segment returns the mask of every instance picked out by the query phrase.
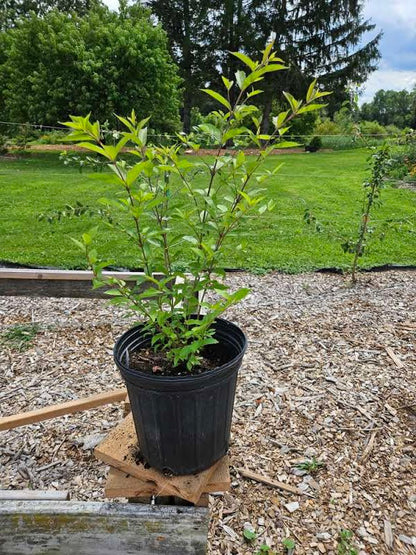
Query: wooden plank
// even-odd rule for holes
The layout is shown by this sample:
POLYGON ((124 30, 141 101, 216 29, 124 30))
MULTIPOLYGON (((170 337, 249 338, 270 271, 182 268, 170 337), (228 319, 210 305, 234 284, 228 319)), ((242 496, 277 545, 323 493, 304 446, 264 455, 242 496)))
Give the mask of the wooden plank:
MULTIPOLYGON (((0 279, 48 280, 69 281, 87 281, 91 282, 93 277, 93 272, 86 270, 70 270, 48 269, 4 268, 0 268, 0 279)), ((114 277, 128 281, 134 281, 143 276, 144 272, 119 272, 103 271, 103 277, 114 277)))
POLYGON ((371 453, 374 447, 377 433, 377 429, 376 431, 373 431, 365 448, 360 458, 360 462, 363 463, 367 460, 371 453))
POLYGON ((209 516, 208 510, 203 508, 150 506, 145 505, 89 502, 9 501, 1 501, 0 506, 0 553, 11 555, 43 555, 48 552, 65 555, 76 553, 84 555, 127 555, 133 553, 137 555, 161 554, 166 555, 201 555, 206 553, 209 516))
MULTIPOLYGON (((108 474, 105 487, 105 496, 109 498, 120 497, 131 498, 158 495, 158 488, 154 482, 149 480, 142 480, 111 467, 108 474)), ((210 493, 224 491, 228 491, 230 487, 229 461, 228 456, 224 456, 219 462, 210 480, 206 485, 204 489, 204 493, 210 493)))
POLYGON ((386 351, 388 355, 397 367, 397 368, 401 369, 404 368, 405 365, 404 364, 398 357, 394 352, 391 347, 386 347, 385 350, 386 351))
POLYGON ((96 457, 111 466, 125 473, 145 481, 152 481, 157 486, 157 495, 172 495, 180 497, 193 503, 197 503, 214 473, 219 462, 208 469, 193 475, 168 477, 161 472, 153 468, 148 468, 142 463, 137 462, 138 441, 131 412, 119 425, 114 428, 104 440, 94 450, 96 457))
MULTIPOLYGON (((109 298, 105 293, 106 288, 92 289, 92 281, 93 275, 91 271, 73 270, 24 269, 20 269, 0 268, 0 296, 19 296, 42 297, 71 298, 109 298)), ((142 272, 102 272, 105 277, 114 277, 126 281, 130 286, 134 286, 138 278, 144 275, 142 272)), ((148 283, 137 285, 137 291, 143 291, 150 287, 148 283)), ((156 279, 161 278, 163 274, 154 274, 156 279)))
POLYGON ((42 280, 38 281, 34 280, 14 279, 0 279, 0 296, 46 297, 59 298, 109 298, 104 294, 105 289, 92 289, 92 285, 90 281, 54 281, 42 280))
POLYGON ((299 495, 303 493, 297 488, 293 486, 283 483, 262 475, 256 473, 244 468, 236 468, 236 471, 240 473, 243 476, 258 482, 260 482, 272 487, 273 487, 292 493, 299 495))
POLYGON ((0 490, 0 501, 5 500, 39 500, 62 501, 66 501, 70 499, 70 495, 68 491, 50 490, 41 490, 22 489, 18 490, 0 490))
POLYGON ((75 400, 30 411, 0 418, 0 430, 7 430, 64 415, 73 413, 124 400, 126 396, 126 389, 118 389, 75 400))

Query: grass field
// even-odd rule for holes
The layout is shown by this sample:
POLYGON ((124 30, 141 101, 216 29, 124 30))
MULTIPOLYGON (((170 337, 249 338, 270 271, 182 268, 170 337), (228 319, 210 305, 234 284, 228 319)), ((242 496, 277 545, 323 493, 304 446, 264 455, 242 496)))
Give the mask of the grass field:
MULTIPOLYGON (((341 243, 356 233, 363 195, 361 183, 366 173, 366 152, 362 150, 311 153, 309 154, 288 154, 269 158, 266 165, 271 169, 276 163, 285 162, 277 176, 268 182, 269 194, 276 202, 275 211, 246 222, 239 236, 229 245, 224 263, 226 268, 277 269, 288 272, 298 272, 330 267, 347 268, 352 257, 343 253, 341 243), (319 233, 303 222, 305 208, 310 208, 318 220, 324 223, 324 231, 319 233), (243 242, 244 248, 239 252, 234 249, 237 242, 243 242)), ((88 173, 80 174, 77 169, 64 167, 58 158, 58 152, 0 158, 0 260, 34 265, 73 268, 85 267, 85 261, 69 237, 77 237, 99 221, 85 217, 72 219, 51 224, 37 219, 37 215, 78 201, 94 207, 99 197, 111 195, 112 186, 88 177, 88 173)), ((368 253, 361 263, 363 267, 385 264, 416 265, 416 193, 410 190, 387 187, 382 194, 383 205, 374 211, 373 226, 376 232, 369 244, 368 253), (383 242, 377 239, 377 232, 387 220, 399 221, 387 230, 383 242)), ((137 268, 133 247, 106 233, 107 238, 100 253, 104 257, 114 259, 119 266, 137 268)))

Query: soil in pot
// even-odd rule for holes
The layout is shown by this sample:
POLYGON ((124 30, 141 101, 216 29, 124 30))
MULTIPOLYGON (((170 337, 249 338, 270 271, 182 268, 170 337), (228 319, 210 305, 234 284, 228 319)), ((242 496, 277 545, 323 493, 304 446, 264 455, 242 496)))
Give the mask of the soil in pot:
POLYGON ((181 376, 198 375, 204 372, 208 372, 226 363, 230 358, 225 349, 219 344, 207 346, 201 354, 201 362, 190 371, 187 369, 185 363, 174 368, 171 363, 162 352, 155 353, 150 347, 129 352, 129 369, 164 376, 181 376))

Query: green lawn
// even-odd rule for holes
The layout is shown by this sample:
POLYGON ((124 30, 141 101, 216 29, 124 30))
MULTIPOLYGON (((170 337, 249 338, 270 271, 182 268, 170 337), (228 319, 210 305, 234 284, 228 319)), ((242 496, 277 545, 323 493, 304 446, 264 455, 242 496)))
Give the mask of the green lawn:
MULTIPOLYGON (((327 267, 347 268, 351 257, 342 253, 341 242, 355 234, 358 226, 362 195, 361 183, 366 173, 366 152, 359 150, 309 154, 289 154, 269 158, 266 165, 271 168, 277 163, 284 162, 281 172, 268 183, 270 196, 277 202, 274 212, 249 220, 230 246, 223 264, 226 268, 277 269, 289 272, 298 272, 327 267), (302 221, 305 208, 311 209, 318 220, 325 223, 324 232, 318 233, 302 221), (239 253, 234 247, 240 241, 245 247, 239 253)), ((35 153, 17 158, 0 158, 0 260, 41 266, 46 265, 70 268, 84 267, 83 257, 69 238, 78 236, 98 222, 84 217, 51 224, 37 219, 37 214, 80 201, 93 207, 100 197, 110 194, 112 186, 79 173, 77 169, 64 167, 58 159, 58 153, 35 153)), ((376 231, 387 219, 411 223, 389 227, 383 241, 373 238, 369 245, 368 255, 361 262, 366 267, 383 264, 416 265, 416 192, 388 187, 382 193, 383 205, 374 212, 373 224, 376 231)), ((116 260, 118 265, 133 268, 137 267, 132 246, 110 235, 101 252, 102 256, 116 260)))

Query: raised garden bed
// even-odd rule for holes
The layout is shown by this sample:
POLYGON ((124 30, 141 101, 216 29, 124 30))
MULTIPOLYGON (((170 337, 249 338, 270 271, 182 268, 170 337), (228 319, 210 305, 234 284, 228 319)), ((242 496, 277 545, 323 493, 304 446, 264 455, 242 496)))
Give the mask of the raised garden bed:
MULTIPOLYGON (((353 532, 351 543, 364 553, 414 553, 416 494, 414 482, 414 432, 416 412, 416 304, 414 292, 415 272, 408 270, 364 275, 354 289, 341 276, 317 274, 291 276, 272 274, 262 277, 235 273, 228 278, 232 284, 250 286, 253 294, 226 315, 241 326, 252 338, 238 383, 230 456, 232 480, 232 492, 211 498, 211 525, 209 549, 210 554, 238 553, 252 555, 263 542, 281 553, 283 538, 294 538, 297 553, 336 553, 342 528, 353 532), (250 545, 242 538, 246 523, 253 525, 258 537, 250 545), (312 459, 325 465, 302 470, 297 464, 312 459), (276 486, 278 482, 300 489, 300 495, 276 486), (261 476, 266 483, 250 479, 250 472, 261 476)), ((122 383, 111 358, 112 343, 129 324, 114 307, 108 308, 101 300, 6 298, 0 300, 0 334, 18 324, 37 322, 39 329, 28 348, 20 351, 4 338, 0 350, 0 404, 2 416, 120 387, 122 383)), ((70 490, 75 500, 102 500, 106 467, 94 458, 92 449, 122 417, 120 403, 0 433, 0 480, 2 488, 25 488, 70 490)))

